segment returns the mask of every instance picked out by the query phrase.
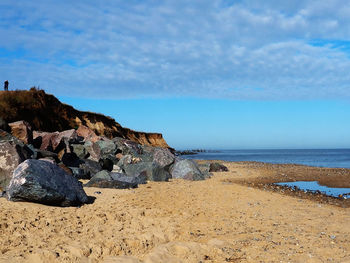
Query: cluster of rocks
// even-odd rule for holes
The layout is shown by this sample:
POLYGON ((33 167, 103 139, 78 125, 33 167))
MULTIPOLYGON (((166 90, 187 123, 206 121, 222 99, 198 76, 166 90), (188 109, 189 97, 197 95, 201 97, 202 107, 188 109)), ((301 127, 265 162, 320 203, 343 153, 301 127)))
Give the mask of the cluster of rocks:
POLYGON ((20 121, 8 124, 0 119, 0 187, 5 193, 1 194, 13 201, 29 201, 52 205, 68 206, 85 204, 91 202, 91 198, 87 196, 79 179, 88 179, 87 187, 114 188, 121 189, 134 188, 149 181, 167 181, 171 178, 178 178, 190 180, 203 180, 210 177, 210 172, 228 169, 218 164, 209 164, 199 165, 194 161, 181 159, 168 149, 142 145, 126 139, 118 137, 111 139, 96 135, 92 130, 85 126, 80 126, 76 131, 75 129, 59 132, 43 132, 33 131, 30 125, 24 121, 20 121))

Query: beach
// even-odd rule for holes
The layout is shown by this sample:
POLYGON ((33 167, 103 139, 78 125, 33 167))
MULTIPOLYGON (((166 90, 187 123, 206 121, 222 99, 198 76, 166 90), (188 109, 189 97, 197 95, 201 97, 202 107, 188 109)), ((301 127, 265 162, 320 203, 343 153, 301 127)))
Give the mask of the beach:
POLYGON ((294 194, 278 189, 262 186, 281 177, 304 177, 324 171, 329 178, 349 178, 348 174, 349 170, 343 169, 311 168, 304 166, 290 165, 286 168, 258 163, 244 163, 222 162, 229 168, 229 172, 217 172, 209 179, 202 181, 192 181, 173 179, 168 182, 150 182, 135 189, 125 190, 93 188, 84 188, 87 194, 97 198, 93 204, 76 207, 63 208, 23 202, 10 202, 0 197, 1 214, 0 219, 0 262, 243 262, 350 262, 350 237, 348 200, 339 200, 317 197, 310 194, 294 194))

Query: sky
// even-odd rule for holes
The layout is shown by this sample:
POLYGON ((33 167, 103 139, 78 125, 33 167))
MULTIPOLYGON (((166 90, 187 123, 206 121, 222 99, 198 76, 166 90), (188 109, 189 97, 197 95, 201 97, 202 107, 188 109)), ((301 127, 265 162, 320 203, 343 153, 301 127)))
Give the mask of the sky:
POLYGON ((169 145, 176 148, 246 149, 250 148, 350 148, 350 4, 342 0, 302 0, 298 1, 256 0, 199 0, 145 1, 51 0, 0 0, 0 80, 9 80, 11 89, 26 89, 36 85, 78 109, 99 112, 111 116, 124 126, 137 130, 162 133, 169 145))

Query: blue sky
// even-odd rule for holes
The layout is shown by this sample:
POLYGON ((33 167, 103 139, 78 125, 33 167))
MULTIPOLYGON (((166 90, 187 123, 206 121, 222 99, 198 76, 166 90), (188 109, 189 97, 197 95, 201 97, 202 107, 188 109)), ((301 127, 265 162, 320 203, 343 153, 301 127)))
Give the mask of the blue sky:
POLYGON ((1 0, 0 5, 0 79, 10 80, 10 89, 26 89, 34 85, 38 86, 80 109, 96 111, 110 115, 124 126, 139 130, 162 132, 171 146, 179 148, 309 148, 350 147, 349 129, 350 105, 350 4, 343 0, 297 1, 226 0, 176 1, 146 1, 47 0, 25 1, 1 0))

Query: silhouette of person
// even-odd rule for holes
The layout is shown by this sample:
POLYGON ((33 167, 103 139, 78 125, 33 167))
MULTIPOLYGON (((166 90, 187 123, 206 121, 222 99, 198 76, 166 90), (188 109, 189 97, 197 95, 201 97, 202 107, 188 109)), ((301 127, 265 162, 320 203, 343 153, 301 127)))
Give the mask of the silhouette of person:
POLYGON ((4 90, 7 91, 8 91, 8 87, 9 83, 7 79, 4 83, 4 90))

